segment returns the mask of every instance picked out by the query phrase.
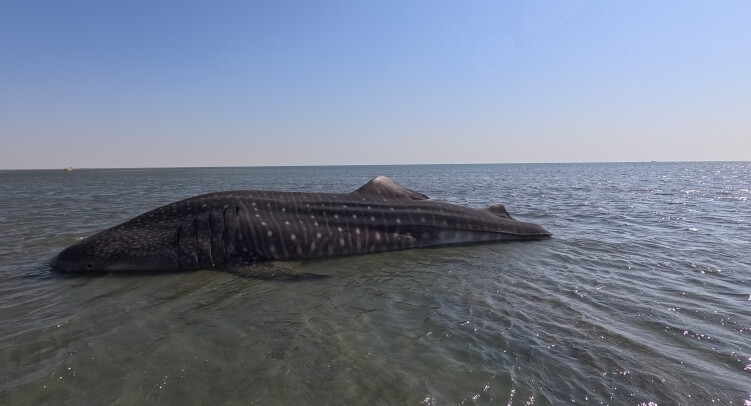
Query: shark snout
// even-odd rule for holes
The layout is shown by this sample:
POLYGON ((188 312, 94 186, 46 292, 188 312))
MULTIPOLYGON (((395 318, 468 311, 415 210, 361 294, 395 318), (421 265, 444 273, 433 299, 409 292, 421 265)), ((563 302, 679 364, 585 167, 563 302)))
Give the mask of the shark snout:
POLYGON ((92 270, 93 266, 91 262, 87 261, 80 255, 78 247, 74 245, 75 246, 68 247, 50 260, 49 264, 52 270, 59 272, 77 272, 81 271, 92 270))
POLYGON ((179 270, 178 255, 175 245, 175 230, 167 229, 163 230, 108 230, 85 239, 65 249, 50 260, 49 264, 52 270, 59 272, 121 271, 160 271, 179 270))
POLYGON ((65 256, 66 258, 65 251, 64 251, 54 257, 50 260, 49 264, 53 271, 60 272, 70 272, 74 270, 70 261, 66 261, 65 256))
POLYGON ((50 260, 49 265, 54 271, 61 271, 61 262, 59 259, 59 255, 60 254, 56 255, 50 260))

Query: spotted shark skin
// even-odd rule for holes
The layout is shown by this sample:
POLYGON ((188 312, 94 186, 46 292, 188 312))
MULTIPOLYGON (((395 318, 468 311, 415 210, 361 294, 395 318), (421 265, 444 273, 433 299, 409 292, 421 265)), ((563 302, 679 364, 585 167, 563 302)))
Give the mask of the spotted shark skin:
POLYGON ((236 262, 248 263, 270 260, 294 260, 381 252, 440 245, 521 240, 547 239, 553 235, 539 225, 514 220, 501 204, 479 209, 430 200, 424 195, 402 187, 385 177, 379 175, 354 192, 341 194, 265 191, 248 190, 211 193, 185 199, 153 210, 87 238, 65 249, 49 262, 53 270, 64 272, 95 271, 170 271, 220 268, 236 262))

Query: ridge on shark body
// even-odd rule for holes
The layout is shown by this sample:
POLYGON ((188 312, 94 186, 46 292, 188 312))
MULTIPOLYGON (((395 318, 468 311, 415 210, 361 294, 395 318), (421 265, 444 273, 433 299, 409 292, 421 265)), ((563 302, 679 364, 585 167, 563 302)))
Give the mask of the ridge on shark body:
POLYGON ((49 264, 54 270, 64 272, 93 271, 170 271, 220 268, 236 262, 245 263, 272 260, 294 260, 381 252, 431 246, 521 240, 537 240, 553 236, 540 225, 514 220, 502 205, 494 205, 483 209, 473 208, 432 200, 422 194, 402 187, 383 176, 377 176, 352 193, 315 193, 248 190, 210 193, 189 198, 160 207, 82 240, 60 252, 49 264))

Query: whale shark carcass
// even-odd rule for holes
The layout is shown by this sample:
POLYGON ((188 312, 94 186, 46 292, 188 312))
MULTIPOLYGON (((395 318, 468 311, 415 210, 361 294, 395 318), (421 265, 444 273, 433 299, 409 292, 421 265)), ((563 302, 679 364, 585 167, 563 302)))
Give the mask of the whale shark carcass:
POLYGON ((268 260, 295 260, 346 255, 364 254, 441 245, 520 240, 535 240, 549 238, 552 234, 539 225, 513 219, 501 204, 481 209, 466 207, 428 199, 426 195, 401 187, 386 177, 378 176, 353 192, 343 194, 264 191, 253 190, 210 193, 189 198, 160 207, 84 239, 65 249, 50 261, 53 270, 64 272, 93 271, 170 271, 220 268, 236 262, 249 263, 268 260))

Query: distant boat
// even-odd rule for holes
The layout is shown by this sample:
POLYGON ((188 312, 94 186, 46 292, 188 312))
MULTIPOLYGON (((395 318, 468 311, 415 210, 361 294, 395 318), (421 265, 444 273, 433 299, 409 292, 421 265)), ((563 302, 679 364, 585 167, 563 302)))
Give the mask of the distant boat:
POLYGON ((69 166, 65 168, 64 167, 64 171, 68 172, 72 172, 73 170, 73 168, 69 166))

